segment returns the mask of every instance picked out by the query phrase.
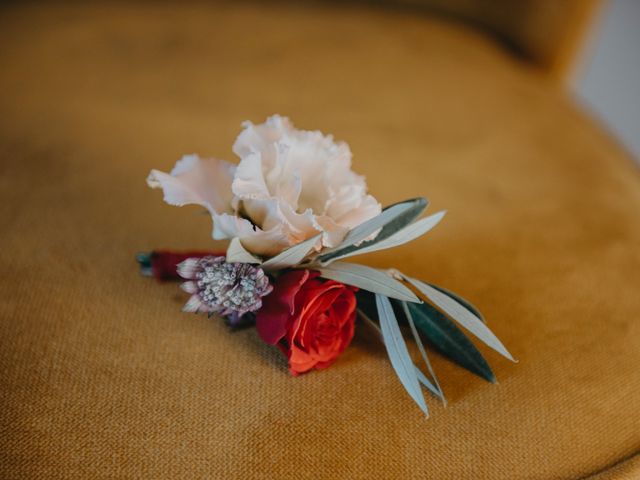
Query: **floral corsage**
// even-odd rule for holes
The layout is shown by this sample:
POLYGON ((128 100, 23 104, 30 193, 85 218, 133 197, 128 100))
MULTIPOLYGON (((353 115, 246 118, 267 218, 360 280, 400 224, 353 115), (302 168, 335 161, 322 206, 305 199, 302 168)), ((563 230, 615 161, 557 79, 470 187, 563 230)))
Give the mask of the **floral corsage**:
POLYGON ((508 359, 514 360, 499 339, 491 332, 478 310, 469 302, 447 290, 406 275, 393 268, 382 270, 346 261, 349 257, 400 246, 427 233, 443 219, 444 211, 419 219, 428 202, 423 198, 410 199, 384 208, 367 191, 364 178, 352 172, 349 146, 319 132, 295 130, 287 118, 275 115, 259 126, 246 121, 232 149, 240 159, 237 165, 222 160, 185 155, 169 174, 153 169, 146 180, 150 187, 163 189, 165 202, 178 206, 193 204, 203 206, 213 218, 212 239, 230 241, 225 253, 157 251, 137 257, 144 272, 161 279, 184 278, 183 288, 190 296, 182 310, 224 318, 231 327, 254 325, 263 341, 277 347, 286 355, 292 375, 330 367, 349 345, 354 335, 357 317, 380 334, 394 369, 405 389, 425 414, 429 412, 421 389, 422 385, 444 402, 444 395, 427 357, 426 344, 492 383, 496 380, 484 357, 456 324, 461 326, 508 359), (406 328, 413 338, 427 369, 422 372, 411 357, 402 331, 406 328))

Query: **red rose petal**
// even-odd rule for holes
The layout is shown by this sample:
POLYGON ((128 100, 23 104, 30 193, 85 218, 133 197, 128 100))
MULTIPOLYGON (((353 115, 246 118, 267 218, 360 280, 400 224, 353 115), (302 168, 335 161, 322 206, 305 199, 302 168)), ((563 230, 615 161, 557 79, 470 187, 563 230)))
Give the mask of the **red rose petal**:
POLYGON ((262 307, 258 312, 256 316, 256 328, 261 338, 267 343, 275 345, 284 337, 287 331, 287 327, 293 317, 295 302, 295 298, 302 286, 310 276, 310 271, 306 270, 293 270, 280 276, 275 283, 273 291, 262 299, 263 303, 262 307))
POLYGON ((323 293, 315 287, 310 294, 305 296, 306 302, 300 312, 294 327, 287 338, 299 338, 300 342, 303 346, 307 344, 305 340, 308 337, 306 332, 309 325, 313 325, 315 331, 315 327, 316 317, 329 309, 332 304, 342 293, 342 289, 340 285, 329 285, 323 293))
POLYGON ((356 301, 354 293, 357 289, 332 280, 320 279, 318 272, 303 270, 295 270, 282 275, 276 280, 273 292, 263 299, 263 308, 257 313, 256 323, 259 334, 267 343, 276 344, 288 356, 290 374, 298 375, 313 369, 321 369, 330 366, 351 342, 355 331, 356 301))

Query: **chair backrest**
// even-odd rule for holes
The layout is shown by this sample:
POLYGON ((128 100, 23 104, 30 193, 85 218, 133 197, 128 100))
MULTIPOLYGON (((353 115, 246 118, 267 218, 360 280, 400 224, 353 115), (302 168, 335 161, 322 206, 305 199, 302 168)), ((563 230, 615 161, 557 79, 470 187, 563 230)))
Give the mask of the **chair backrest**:
POLYGON ((490 32, 514 50, 537 65, 557 79, 563 79, 569 74, 579 52, 589 26, 603 2, 598 0, 414 0, 373 0, 375 4, 442 14, 458 19, 490 32))

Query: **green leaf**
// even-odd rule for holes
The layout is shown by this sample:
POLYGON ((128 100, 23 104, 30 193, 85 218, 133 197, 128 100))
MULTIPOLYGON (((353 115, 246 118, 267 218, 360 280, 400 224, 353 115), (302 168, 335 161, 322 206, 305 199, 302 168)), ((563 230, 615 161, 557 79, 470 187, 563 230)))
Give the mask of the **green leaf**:
POLYGON ((389 297, 412 302, 420 302, 420 300, 412 291, 399 281, 393 278, 389 275, 379 270, 359 264, 355 264, 344 262, 336 262, 324 267, 317 268, 323 278, 331 279, 342 283, 360 288, 374 293, 378 293, 389 297))
POLYGON ((318 257, 318 261, 322 263, 326 263, 362 248, 365 248, 388 238, 406 226, 410 224, 423 212, 429 202, 425 198, 419 197, 414 199, 397 203, 389 206, 384 209, 381 214, 351 230, 347 235, 341 245, 318 257), (374 233, 379 229, 378 233, 374 239, 369 241, 362 241, 374 233), (356 246, 355 243, 363 242, 356 246))
POLYGON ((424 295, 439 308, 472 333, 487 345, 505 357, 512 361, 516 361, 498 338, 483 322, 464 307, 447 295, 442 293, 421 281, 410 277, 404 276, 407 281, 413 285, 424 295))
POLYGON ((496 378, 487 362, 475 346, 455 324, 446 315, 427 303, 418 304, 412 303, 406 303, 416 327, 429 343, 442 354, 464 368, 492 383, 496 383, 496 378))
POLYGON ((402 302, 402 307, 405 315, 409 323, 412 334, 417 344, 426 367, 433 380, 434 386, 425 378, 421 380, 432 392, 442 400, 446 407, 446 402, 444 394, 429 360, 428 356, 416 327, 412 316, 409 310, 406 302, 402 302))
POLYGON ((438 387, 434 386, 431 382, 421 370, 414 364, 416 375, 420 383, 422 383, 431 393, 442 401, 446 407, 446 401, 439 386, 438 387))
MULTIPOLYGON (((363 320, 373 328, 382 336, 382 332, 378 322, 378 315, 375 297, 375 294, 360 289, 356 294, 358 309, 358 313, 363 320)), ((419 336, 415 330, 415 327, 412 327, 412 332, 416 341, 419 342, 421 352, 424 352, 425 360, 430 373, 435 382, 435 385, 425 376, 415 364, 414 365, 419 382, 423 384, 429 391, 442 400, 446 406, 446 400, 434 374, 419 336)), ((393 301, 394 313, 396 304, 401 302, 404 307, 406 302, 393 301)))
POLYGON ((484 317, 477 307, 476 307, 470 302, 456 293, 439 286, 429 283, 430 286, 444 294, 448 295, 450 297, 468 310, 478 318, 484 323, 486 324, 486 321, 484 317))
POLYGON ((331 259, 333 261, 347 257, 369 253, 377 251, 396 247, 412 241, 427 233, 438 224, 445 214, 445 210, 419 220, 403 228, 384 240, 373 240, 369 246, 360 246, 356 249, 331 259))
POLYGON ((413 399, 423 412, 428 416, 428 408, 421 390, 416 370, 405 343, 390 302, 388 298, 380 294, 376 294, 376 301, 383 340, 389 356, 392 365, 402 384, 413 399))
POLYGON ((292 267, 298 265, 308 254, 320 238, 322 234, 319 234, 315 236, 290 247, 279 254, 262 263, 261 267, 266 271, 272 271, 292 267))
POLYGON ((360 289, 356 293, 357 307, 369 318, 373 320, 378 320, 377 312, 377 308, 375 300, 375 294, 365 290, 360 289))

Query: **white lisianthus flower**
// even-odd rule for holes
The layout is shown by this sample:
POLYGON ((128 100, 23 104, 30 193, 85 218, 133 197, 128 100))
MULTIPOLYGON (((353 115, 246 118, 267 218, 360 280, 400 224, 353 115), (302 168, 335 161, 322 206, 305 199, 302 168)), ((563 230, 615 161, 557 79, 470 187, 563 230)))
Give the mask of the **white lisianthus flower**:
POLYGON ((324 136, 321 132, 295 130, 287 118, 274 115, 258 126, 246 121, 232 149, 240 158, 240 163, 236 166, 224 161, 213 159, 204 160, 194 155, 187 156, 178 162, 170 175, 153 169, 147 180, 151 187, 164 189, 164 200, 171 205, 199 204, 208 209, 214 221, 213 239, 229 239, 237 237, 248 251, 257 255, 272 256, 291 246, 322 232, 316 249, 337 246, 349 230, 381 213, 381 206, 372 196, 367 194, 364 178, 351 171, 351 153, 347 144, 334 142, 332 136, 324 136))

